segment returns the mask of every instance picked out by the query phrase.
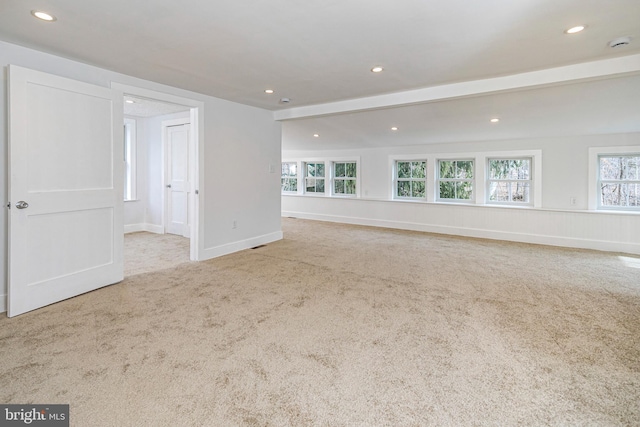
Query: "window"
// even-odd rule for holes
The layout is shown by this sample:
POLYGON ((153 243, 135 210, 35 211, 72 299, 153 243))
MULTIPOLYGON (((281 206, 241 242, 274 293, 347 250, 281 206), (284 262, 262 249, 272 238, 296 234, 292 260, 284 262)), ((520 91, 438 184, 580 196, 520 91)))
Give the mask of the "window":
POLYGON ((298 183, 297 172, 297 162, 283 162, 281 168, 281 188, 282 192, 297 192, 298 183))
POLYGON ((438 199, 443 200, 473 200, 474 160, 438 160, 438 182, 437 187, 438 195, 438 199))
POLYGON ((603 208, 625 208, 636 209, 640 208, 640 153, 636 154, 624 155, 602 155, 598 157, 599 179, 598 185, 599 193, 599 206, 603 208))
POLYGON ((491 157, 488 161, 488 201, 494 203, 517 204, 527 205, 531 203, 531 158, 495 159, 491 157))
POLYGON ((426 193, 426 161, 396 161, 395 174, 396 181, 395 190, 395 196, 398 198, 425 199, 426 193))
POLYGON ((316 163, 305 163, 305 193, 325 193, 325 166, 324 162, 318 162, 316 163))
POLYGON ((333 162, 333 194, 340 195, 356 195, 357 166, 356 162, 333 162))
POLYGON ((132 119, 126 118, 124 120, 124 151, 123 155, 124 159, 124 201, 136 200, 136 121, 132 119))

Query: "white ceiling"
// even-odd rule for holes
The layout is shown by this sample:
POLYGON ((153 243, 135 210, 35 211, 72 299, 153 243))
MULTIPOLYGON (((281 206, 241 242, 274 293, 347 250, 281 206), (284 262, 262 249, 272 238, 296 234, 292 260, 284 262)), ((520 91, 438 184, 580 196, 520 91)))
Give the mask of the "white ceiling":
POLYGON ((640 74, 622 77, 493 94, 434 102, 424 104, 286 121, 283 125, 283 150, 326 150, 415 145, 438 143, 533 138, 633 132, 640 132, 640 74), (501 120, 497 123, 491 123, 490 119, 496 117, 501 120), (397 127, 398 131, 392 131, 390 127, 397 127))
POLYGON ((0 7, 0 39, 130 75, 267 109, 287 108, 524 72, 640 52, 640 42, 618 50, 607 48, 608 41, 622 35, 640 39, 640 0, 401 0, 270 0, 236 1, 214 0, 95 1, 77 0, 2 0, 0 7), (40 21, 29 15, 32 9, 42 9, 57 16, 57 21, 50 23, 40 21), (582 23, 588 24, 587 31, 570 37, 562 32, 569 27, 582 23), (369 71, 373 65, 382 65, 386 71, 376 75, 369 71), (286 106, 278 103, 280 97, 288 97, 293 101, 286 106), (264 88, 273 88, 277 93, 265 95, 264 88))
MULTIPOLYGON (((0 7, 0 39, 115 71, 177 87, 283 113, 330 103, 488 79, 612 58, 640 56, 640 0, 406 0, 393 2, 386 0, 259 0, 247 1, 199 0, 110 1, 63 0, 2 0, 0 7), (48 24, 29 15, 34 8, 54 14, 58 20, 48 24), (632 44, 612 50, 609 41, 622 36, 631 36, 632 44), (584 23, 588 29, 575 35, 564 34, 564 29, 584 23), (376 64, 385 67, 378 75, 369 70, 376 64), (292 100, 286 105, 277 101, 284 96, 292 100), (272 95, 264 94, 266 87, 276 90, 272 95)), ((613 79, 584 81, 465 97, 405 106, 327 116, 306 114, 311 117, 283 122, 283 149, 349 148, 441 142, 640 131, 640 78, 637 73, 614 75, 613 79), (495 114, 503 119, 495 126, 487 121, 495 114), (390 126, 398 126, 400 131, 390 132, 390 126)))

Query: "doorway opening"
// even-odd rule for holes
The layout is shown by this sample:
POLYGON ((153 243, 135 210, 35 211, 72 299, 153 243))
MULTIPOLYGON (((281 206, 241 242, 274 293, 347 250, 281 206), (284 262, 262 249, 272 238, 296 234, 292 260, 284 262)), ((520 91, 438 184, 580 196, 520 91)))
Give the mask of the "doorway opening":
POLYGON ((135 141, 129 145, 134 147, 127 152, 127 129, 125 124, 125 171, 131 174, 125 177, 125 195, 136 195, 125 202, 124 216, 125 230, 125 266, 133 267, 125 270, 125 276, 170 267, 183 262, 200 260, 200 222, 202 170, 199 155, 202 151, 203 103, 197 101, 159 92, 113 83, 112 87, 124 93, 124 117, 135 122, 135 141), (127 154, 135 163, 134 168, 127 164, 127 154), (132 233, 137 231, 143 231, 148 233, 132 233))

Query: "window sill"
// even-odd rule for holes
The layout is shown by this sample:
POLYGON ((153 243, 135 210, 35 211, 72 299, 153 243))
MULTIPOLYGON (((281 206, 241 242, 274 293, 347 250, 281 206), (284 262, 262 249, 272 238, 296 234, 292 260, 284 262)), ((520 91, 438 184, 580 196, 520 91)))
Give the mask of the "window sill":
MULTIPOLYGON (((356 195, 344 195, 336 194, 314 193, 281 193, 281 196, 304 197, 320 198, 331 199, 362 199, 356 195)), ((367 200, 366 198, 362 200, 367 200)))
POLYGON ((609 214, 625 216, 625 215, 640 216, 640 211, 592 209, 574 209, 546 208, 536 207, 529 205, 525 206, 513 205, 491 204, 482 204, 458 202, 443 202, 439 201, 431 202, 425 200, 407 199, 392 199, 374 198, 352 197, 341 197, 325 195, 295 194, 288 194, 282 193, 282 196, 304 198, 320 198, 328 200, 355 200, 365 202, 376 202, 406 204, 437 206, 445 207, 458 206, 462 208, 506 209, 569 213, 586 214, 596 214, 605 215, 609 214))
POLYGON ((605 209, 599 208, 601 209, 589 210, 589 212, 591 212, 605 214, 632 215, 640 215, 640 210, 615 209, 605 209))

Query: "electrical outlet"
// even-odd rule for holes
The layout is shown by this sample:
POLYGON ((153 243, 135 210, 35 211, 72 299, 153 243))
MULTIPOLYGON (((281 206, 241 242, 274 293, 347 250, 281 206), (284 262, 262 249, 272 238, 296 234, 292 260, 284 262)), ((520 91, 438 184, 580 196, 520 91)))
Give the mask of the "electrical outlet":
POLYGON ((232 229, 236 229, 237 227, 237 220, 233 220, 232 227, 232 229))
POLYGON ((576 198, 574 197, 570 197, 570 204, 571 206, 575 206, 576 204, 576 198))

